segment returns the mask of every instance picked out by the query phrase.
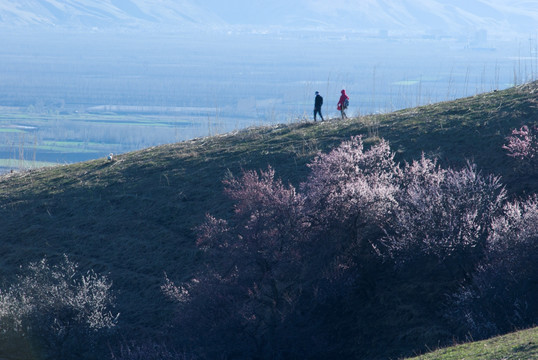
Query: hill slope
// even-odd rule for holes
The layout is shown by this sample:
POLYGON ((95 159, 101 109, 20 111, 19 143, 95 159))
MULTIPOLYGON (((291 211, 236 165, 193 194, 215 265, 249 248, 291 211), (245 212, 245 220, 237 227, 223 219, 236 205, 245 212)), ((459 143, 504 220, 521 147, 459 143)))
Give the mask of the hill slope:
POLYGON ((386 114, 342 121, 306 123, 249 129, 230 134, 162 146, 122 155, 113 162, 103 159, 29 172, 7 175, 0 178, 1 257, 0 278, 9 279, 19 266, 46 256, 54 261, 66 253, 84 269, 92 269, 100 273, 109 274, 118 293, 118 310, 121 314, 121 324, 126 334, 152 334, 152 329, 168 317, 169 305, 159 293, 165 271, 172 279, 186 279, 195 269, 199 260, 193 228, 201 224, 206 213, 223 216, 232 211, 231 203, 222 193, 222 179, 230 172, 237 175, 243 169, 264 169, 269 165, 274 167, 278 176, 295 184, 303 181, 308 173, 307 163, 320 151, 324 152, 354 135, 362 134, 368 137, 366 143, 376 142, 377 136, 388 139, 399 160, 417 159, 422 151, 439 157, 441 163, 461 167, 470 158, 485 172, 499 174, 513 195, 537 191, 537 179, 520 177, 513 170, 514 163, 501 148, 510 130, 527 123, 538 123, 538 81, 528 85, 469 98, 386 114))
POLYGON ((534 328, 483 341, 456 346, 440 350, 411 359, 409 360, 457 360, 466 359, 481 360, 504 359, 509 360, 513 359, 522 360, 530 360, 538 358, 538 328, 534 328))

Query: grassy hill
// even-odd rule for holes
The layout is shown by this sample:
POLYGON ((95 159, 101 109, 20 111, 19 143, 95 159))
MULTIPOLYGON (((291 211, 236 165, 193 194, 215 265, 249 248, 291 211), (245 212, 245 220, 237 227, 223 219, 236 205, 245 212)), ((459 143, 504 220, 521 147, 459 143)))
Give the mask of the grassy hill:
POLYGON ((319 152, 325 152, 354 135, 363 134, 367 143, 374 143, 380 138, 388 139, 399 161, 417 159, 423 151, 428 155, 437 156, 442 164, 456 167, 464 165, 467 160, 473 160, 483 172, 499 174, 512 196, 538 190, 538 179, 520 176, 514 169, 514 162, 501 147, 512 129, 530 123, 538 123, 538 82, 505 90, 391 113, 341 121, 309 122, 249 129, 233 133, 151 148, 118 156, 113 162, 104 159, 2 176, 0 180, 1 256, 0 279, 9 279, 18 267, 47 256, 51 261, 66 254, 83 268, 109 275, 113 281, 122 328, 125 333, 152 336, 154 327, 168 318, 169 305, 159 293, 165 271, 172 279, 187 279, 199 263, 200 257, 194 245, 195 237, 193 229, 202 222, 206 213, 223 216, 232 211, 231 203, 223 194, 222 180, 229 173, 237 175, 244 169, 265 169, 271 164, 279 177, 296 185, 305 179, 308 173, 306 165, 319 152))
POLYGON ((483 341, 475 342, 443 349, 410 359, 408 360, 460 360, 464 359, 481 360, 530 360, 538 358, 538 328, 521 331, 483 341))

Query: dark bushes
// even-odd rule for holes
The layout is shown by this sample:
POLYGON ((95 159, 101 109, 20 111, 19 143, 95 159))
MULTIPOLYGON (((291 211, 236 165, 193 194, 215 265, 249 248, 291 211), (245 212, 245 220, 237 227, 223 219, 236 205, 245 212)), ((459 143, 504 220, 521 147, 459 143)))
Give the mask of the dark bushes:
POLYGON ((467 331, 475 337, 480 338, 534 325, 538 322, 538 270, 538 200, 536 195, 524 201, 514 201, 506 204, 502 215, 493 220, 487 246, 487 256, 473 275, 472 281, 461 289, 455 296, 456 306, 452 310, 458 313, 458 317, 468 329, 467 331))

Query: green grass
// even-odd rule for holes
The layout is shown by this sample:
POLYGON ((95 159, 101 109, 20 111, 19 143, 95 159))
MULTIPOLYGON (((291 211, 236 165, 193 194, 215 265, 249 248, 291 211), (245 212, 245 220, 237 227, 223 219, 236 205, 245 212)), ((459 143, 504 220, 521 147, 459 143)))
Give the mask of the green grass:
MULTIPOLYGON (((107 154, 111 152, 120 153, 139 148, 157 139, 169 138, 178 140, 187 137, 190 132, 198 131, 196 126, 200 127, 207 122, 207 118, 199 119, 194 119, 188 116, 147 114, 65 113, 34 113, 23 110, 9 109, 0 114, 0 134, 2 138, 0 145, 0 156, 6 158, 16 153, 25 151, 26 160, 31 157, 42 161, 71 162, 77 159, 86 159, 107 154)), ((17 154, 17 158, 24 155, 17 154)))
POLYGON ((97 151, 105 151, 111 146, 119 146, 119 144, 101 143, 92 142, 72 141, 55 141, 47 140, 38 145, 33 145, 30 150, 32 151, 37 150, 44 150, 51 151, 59 153, 94 153, 97 151))
MULTIPOLYGON (((21 112, 10 112, 0 114, 0 124, 24 123, 26 125, 37 127, 45 127, 50 126, 50 123, 55 121, 62 122, 77 122, 91 124, 112 125, 116 124, 136 126, 149 126, 170 127, 180 125, 184 123, 188 124, 192 122, 192 115, 186 119, 182 119, 183 116, 172 115, 134 114, 97 113, 51 114, 43 114, 20 111, 21 112)), ((6 127, 2 127, 0 131, 25 131, 21 129, 6 127)), ((206 123, 206 117, 203 118, 202 122, 206 123)))
POLYGON ((475 342, 438 350, 431 353, 408 359, 409 360, 505 360, 533 360, 538 358, 538 328, 534 328, 498 337, 483 341, 475 342))
MULTIPOLYGON (((229 172, 237 175, 247 169, 264 169, 271 165, 282 179, 295 185, 305 180, 310 171, 306 165, 321 151, 326 152, 354 135, 364 135, 368 144, 375 143, 380 137, 388 139, 400 162, 419 158, 422 152, 439 158, 440 163, 455 167, 464 166, 467 160, 473 160, 483 172, 501 175, 511 196, 533 193, 538 189, 538 179, 524 176, 515 171, 515 163, 501 147, 512 129, 528 123, 538 123, 537 99, 538 83, 477 96, 379 115, 351 119, 343 121, 308 122, 252 128, 223 135, 196 139, 142 150, 117 156, 114 162, 103 159, 0 176, 0 237, 2 241, 0 248, 0 280, 9 281, 20 266, 47 256, 53 261, 66 254, 84 269, 108 274, 114 283, 122 332, 126 337, 143 333, 149 337, 158 334, 157 327, 169 319, 172 307, 159 292, 165 273, 173 280, 187 280, 200 264, 201 257, 195 246, 195 227, 201 224, 207 212, 219 217, 227 217, 233 209, 230 201, 224 196, 222 181, 229 172)), ((413 323, 395 320, 390 333, 372 335, 371 342, 377 352, 407 354, 436 345, 443 325, 415 316, 413 323), (429 334, 428 342, 419 342, 414 334, 429 334), (393 338, 401 338, 400 348, 390 342, 393 338)), ((408 313, 421 313, 421 309, 407 309, 408 313)))
POLYGON ((59 165, 56 163, 46 162, 27 160, 22 160, 22 161, 14 159, 8 159, 0 158, 0 167, 7 167, 5 168, 14 167, 21 167, 24 169, 36 169, 44 167, 49 167, 59 165))

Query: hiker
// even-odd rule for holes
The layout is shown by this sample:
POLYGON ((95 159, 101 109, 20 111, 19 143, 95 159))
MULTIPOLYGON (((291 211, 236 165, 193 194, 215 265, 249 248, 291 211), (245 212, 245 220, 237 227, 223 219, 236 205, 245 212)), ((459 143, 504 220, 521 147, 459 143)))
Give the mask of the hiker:
POLYGON ((349 105, 349 98, 344 89, 342 90, 341 91, 341 95, 339 101, 337 105, 337 110, 341 111, 342 120, 343 119, 347 118, 345 111, 349 105))
POLYGON ((319 116, 321 117, 321 121, 324 121, 321 111, 321 108, 323 104, 323 98, 319 93, 317 90, 315 93, 316 97, 315 95, 314 117, 314 121, 316 121, 316 116, 319 112, 319 116))

